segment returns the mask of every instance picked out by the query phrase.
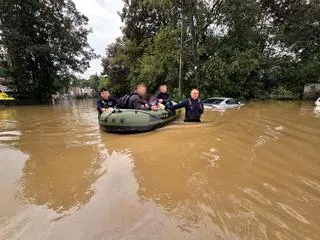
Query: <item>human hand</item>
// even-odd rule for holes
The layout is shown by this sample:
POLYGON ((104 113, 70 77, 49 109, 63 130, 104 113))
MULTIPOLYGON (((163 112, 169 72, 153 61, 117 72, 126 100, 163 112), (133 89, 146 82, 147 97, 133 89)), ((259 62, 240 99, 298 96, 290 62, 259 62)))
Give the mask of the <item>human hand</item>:
POLYGON ((160 104, 161 103, 164 101, 161 99, 158 100, 160 104))
POLYGON ((151 110, 156 111, 158 110, 158 107, 157 106, 153 106, 152 105, 151 110))
POLYGON ((103 113, 104 112, 107 111, 107 108, 102 108, 103 113))

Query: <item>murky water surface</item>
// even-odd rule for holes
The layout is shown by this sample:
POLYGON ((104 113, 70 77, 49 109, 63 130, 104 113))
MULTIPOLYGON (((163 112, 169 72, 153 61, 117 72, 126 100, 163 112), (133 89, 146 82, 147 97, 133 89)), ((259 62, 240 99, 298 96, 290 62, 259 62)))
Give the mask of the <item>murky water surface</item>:
POLYGON ((203 124, 184 124, 182 119, 168 126, 149 133, 134 135, 113 135, 99 131, 94 101, 79 101, 53 106, 41 106, 6 108, 0 109, 0 239, 211 239, 320 239, 320 109, 313 108, 311 103, 290 102, 252 103, 239 109, 222 112, 206 111, 203 124))

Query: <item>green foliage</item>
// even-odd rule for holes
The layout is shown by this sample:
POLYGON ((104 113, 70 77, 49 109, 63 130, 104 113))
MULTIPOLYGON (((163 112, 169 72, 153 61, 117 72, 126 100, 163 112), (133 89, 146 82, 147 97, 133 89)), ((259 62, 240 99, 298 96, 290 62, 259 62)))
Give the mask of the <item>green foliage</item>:
POLYGON ((7 69, 0 66, 0 77, 4 78, 8 78, 10 75, 10 71, 7 69))
POLYGON ((100 83, 100 79, 98 75, 97 74, 95 75, 91 75, 88 80, 89 84, 88 82, 88 86, 95 90, 96 92, 100 91, 98 90, 100 83))
POLYGON ((112 44, 107 47, 107 56, 102 59, 103 71, 103 75, 108 76, 109 82, 109 88, 114 94, 121 95, 125 93, 130 90, 130 83, 128 79, 128 69, 130 68, 134 69, 136 62, 130 60, 130 56, 135 56, 139 50, 134 42, 130 41, 123 41, 123 39, 117 39, 115 43, 112 44))
POLYGON ((107 90, 110 86, 110 82, 109 77, 105 76, 98 76, 96 73, 95 75, 91 75, 88 79, 80 79, 73 76, 71 79, 71 86, 74 87, 84 88, 88 87, 93 89, 96 93, 100 92, 101 87, 102 88, 107 88, 107 90))
POLYGON ((295 94, 291 91, 287 89, 283 86, 281 86, 275 89, 271 92, 270 97, 272 99, 296 99, 298 97, 297 94, 295 94))
POLYGON ((301 93, 304 84, 307 83, 319 81, 320 77, 320 24, 320 5, 318 0, 306 1, 308 0, 296 1, 285 0, 283 1, 268 1, 266 0, 261 2, 263 7, 273 20, 273 27, 271 32, 273 36, 270 40, 284 51, 290 53, 292 57, 287 67, 290 69, 290 73, 291 81, 287 84, 290 89, 296 93, 301 93))
POLYGON ((153 43, 148 46, 148 48, 140 60, 139 68, 140 70, 139 74, 134 83, 135 84, 139 82, 144 82, 148 85, 150 90, 156 90, 159 85, 164 83, 169 85, 172 87, 177 87, 178 72, 179 66, 179 32, 171 29, 160 29, 158 33, 155 37, 153 43))
POLYGON ((88 19, 76 10, 75 4, 70 0, 60 0, 56 1, 50 0, 45 1, 31 0, 0 0, 0 24, 1 42, 7 51, 7 55, 15 86, 17 90, 33 96, 40 101, 47 98, 52 93, 68 85, 71 71, 78 72, 83 72, 89 65, 89 60, 95 57, 92 50, 87 43, 87 37, 90 30, 87 26, 88 24, 88 19))
POLYGON ((179 93, 179 92, 178 88, 174 88, 174 90, 173 88, 171 92, 170 92, 172 100, 176 102, 179 102, 185 98, 187 96, 183 96, 183 94, 179 93))
POLYGON ((109 88, 110 86, 110 81, 109 77, 105 76, 100 76, 99 80, 99 84, 98 89, 99 90, 102 88, 109 88))
POLYGON ((120 15, 124 24, 123 32, 124 36, 107 47, 107 56, 103 59, 104 73, 109 76, 112 89, 118 93, 124 93, 132 90, 137 83, 144 82, 148 84, 150 91, 155 91, 159 84, 166 83, 177 100, 189 94, 189 90, 196 85, 200 87, 202 98, 216 96, 223 96, 253 98, 291 98, 301 96, 302 90, 305 83, 317 81, 320 79, 320 29, 319 25, 320 5, 317 0, 305 1, 296 1, 286 0, 282 1, 226 0, 215 0, 211 1, 199 0, 192 1, 188 0, 173 1, 169 0, 134 0, 125 2, 125 7, 120 15), (180 55, 182 60, 182 93, 178 93, 179 81, 179 66, 180 55), (180 46, 181 35, 184 39, 182 50, 180 46))

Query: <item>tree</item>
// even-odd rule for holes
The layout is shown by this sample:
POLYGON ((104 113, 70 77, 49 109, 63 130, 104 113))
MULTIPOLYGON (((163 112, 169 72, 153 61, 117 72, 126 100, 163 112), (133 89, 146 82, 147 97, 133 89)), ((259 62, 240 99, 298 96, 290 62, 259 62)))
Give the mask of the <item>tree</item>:
POLYGON ((95 75, 91 75, 88 80, 88 86, 92 88, 95 92, 96 92, 100 91, 98 90, 100 83, 100 79, 98 75, 96 73, 95 75))
POLYGON ((318 0, 306 1, 308 0, 294 1, 287 0, 281 1, 267 1, 262 1, 262 5, 272 20, 272 33, 274 37, 271 39, 273 44, 280 48, 284 52, 291 55, 292 59, 289 63, 291 80, 287 85, 294 91, 302 93, 302 88, 305 83, 319 81, 320 77, 320 5, 318 0))
POLYGON ((280 1, 230 0, 181 0, 177 1, 169 0, 134 0, 125 2, 125 7, 120 15, 124 24, 123 32, 124 36, 107 47, 107 56, 103 59, 104 73, 110 77, 110 83, 113 88, 123 93, 128 92, 137 82, 145 81, 152 92, 159 84, 166 83, 172 91, 177 92, 175 88, 187 95, 190 88, 196 86, 201 88, 202 96, 225 95, 235 97, 255 98, 273 96, 281 94, 295 96, 300 93, 304 83, 320 79, 319 43, 320 39, 319 29, 320 15, 318 1, 314 0, 293 1, 289 0, 280 1))
POLYGON ((131 57, 135 55, 136 51, 135 52, 136 47, 129 48, 133 45, 130 41, 126 42, 122 39, 118 38, 115 43, 109 45, 106 50, 107 56, 102 59, 103 73, 101 74, 108 76, 110 81, 110 89, 114 94, 118 95, 122 95, 129 91, 130 91, 130 83, 128 79, 128 70, 129 66, 134 66, 135 62, 129 60, 129 55, 132 54, 131 57), (130 52, 131 49, 135 49, 133 53, 130 52))
POLYGON ((178 29, 172 29, 168 27, 166 28, 161 28, 158 32, 158 34, 154 37, 152 42, 145 51, 145 54, 141 58, 138 65, 139 69, 139 74, 136 79, 132 80, 134 83, 134 85, 140 82, 145 82, 149 87, 150 91, 155 91, 159 85, 163 84, 167 84, 173 88, 178 88, 178 84, 179 56, 180 52, 179 45, 179 37, 180 33, 178 29))
POLYGON ((104 88, 108 88, 106 89, 110 88, 110 80, 108 76, 100 76, 99 87, 99 89, 104 88))
POLYGON ((83 72, 89 65, 89 61, 95 56, 87 41, 87 37, 90 31, 87 26, 88 24, 88 19, 76 10, 75 4, 70 0, 47 0, 43 1, 33 0, 0 0, 0 24, 1 38, 6 49, 10 64, 15 86, 18 92, 24 92, 35 97, 39 101, 46 100, 50 94, 60 89, 66 80, 71 71, 78 72, 83 72))

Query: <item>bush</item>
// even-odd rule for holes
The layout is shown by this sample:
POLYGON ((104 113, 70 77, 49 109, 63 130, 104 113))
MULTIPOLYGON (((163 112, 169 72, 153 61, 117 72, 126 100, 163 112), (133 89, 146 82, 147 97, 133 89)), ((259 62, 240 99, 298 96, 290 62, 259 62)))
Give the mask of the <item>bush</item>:
POLYGON ((171 92, 171 99, 176 102, 179 102, 185 98, 183 95, 184 94, 179 94, 179 90, 178 88, 174 88, 171 92))
POLYGON ((277 88, 273 90, 272 90, 269 96, 270 99, 286 100, 286 99, 290 100, 291 99, 298 99, 299 97, 299 95, 294 93, 291 91, 287 89, 283 86, 281 86, 277 88))

